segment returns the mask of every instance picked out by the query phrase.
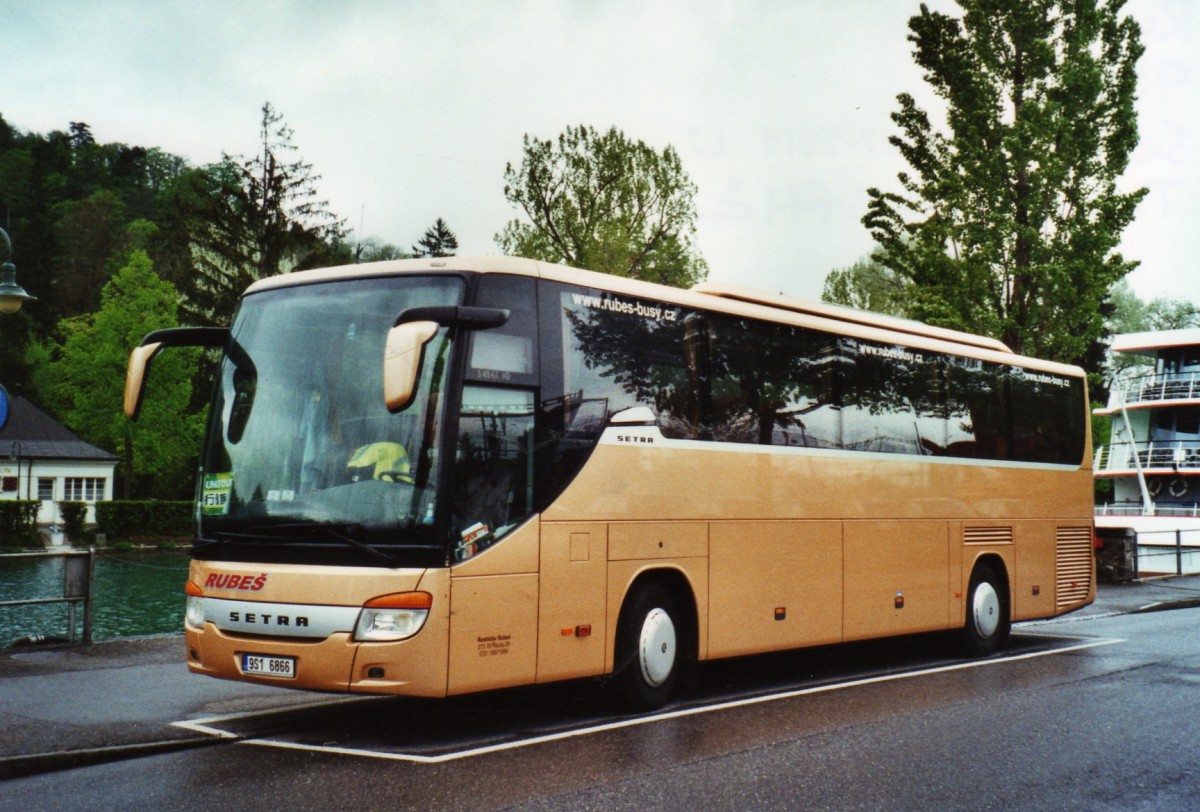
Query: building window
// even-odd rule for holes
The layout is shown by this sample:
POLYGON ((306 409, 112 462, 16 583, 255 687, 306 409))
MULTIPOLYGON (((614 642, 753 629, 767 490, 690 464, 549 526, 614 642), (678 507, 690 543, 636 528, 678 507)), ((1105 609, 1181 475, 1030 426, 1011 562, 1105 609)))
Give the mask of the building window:
POLYGON ((105 480, 101 478, 81 477, 66 477, 64 483, 64 501, 79 501, 94 502, 103 497, 105 480))
POLYGON ((55 478, 39 477, 37 481, 37 498, 41 501, 53 501, 54 497, 54 490, 55 478))

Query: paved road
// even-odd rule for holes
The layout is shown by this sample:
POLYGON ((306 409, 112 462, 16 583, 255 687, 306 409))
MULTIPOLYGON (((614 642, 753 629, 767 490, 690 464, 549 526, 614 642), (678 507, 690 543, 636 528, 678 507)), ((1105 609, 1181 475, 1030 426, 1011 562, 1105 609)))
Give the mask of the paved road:
POLYGON ((947 660, 936 640, 926 638, 735 661, 704 669, 700 682, 670 713, 639 725, 601 709, 587 690, 518 691, 437 703, 392 699, 357 700, 330 708, 240 717, 225 712, 197 721, 257 739, 258 744, 229 743, 11 780, 0 785, 0 809, 426 809, 883 809, 1192 809, 1200 795, 1200 608, 1143 614, 1084 613, 1071 620, 1023 628, 1005 659, 981 664, 947 660))

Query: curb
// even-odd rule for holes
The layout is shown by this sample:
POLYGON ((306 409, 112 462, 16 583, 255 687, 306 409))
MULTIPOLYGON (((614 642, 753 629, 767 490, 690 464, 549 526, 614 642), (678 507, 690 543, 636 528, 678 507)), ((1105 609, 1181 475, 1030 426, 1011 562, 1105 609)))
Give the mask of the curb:
POLYGON ((1162 601, 1149 604, 1130 610, 1129 614, 1137 614, 1188 608, 1193 608, 1200 607, 1200 598, 1188 598, 1166 601, 1162 601))
POLYGON ((87 766, 227 743, 234 739, 211 738, 169 740, 18 756, 0 758, 0 781, 9 779, 87 766))

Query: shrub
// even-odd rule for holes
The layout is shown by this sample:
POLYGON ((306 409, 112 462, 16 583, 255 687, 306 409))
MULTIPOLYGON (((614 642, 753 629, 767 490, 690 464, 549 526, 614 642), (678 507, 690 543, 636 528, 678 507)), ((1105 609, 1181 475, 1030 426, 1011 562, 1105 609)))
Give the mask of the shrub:
POLYGON ((84 532, 84 522, 87 506, 84 502, 64 501, 58 503, 60 514, 62 518, 65 533, 69 542, 73 544, 81 544, 85 543, 84 532))
POLYGON ((194 515, 194 503, 190 501, 110 501, 98 503, 96 507, 97 530, 111 539, 126 539, 137 536, 190 536, 194 515))
POLYGON ((0 500, 0 547, 23 547, 38 545, 40 538, 37 531, 36 523, 40 502, 32 500, 0 500))

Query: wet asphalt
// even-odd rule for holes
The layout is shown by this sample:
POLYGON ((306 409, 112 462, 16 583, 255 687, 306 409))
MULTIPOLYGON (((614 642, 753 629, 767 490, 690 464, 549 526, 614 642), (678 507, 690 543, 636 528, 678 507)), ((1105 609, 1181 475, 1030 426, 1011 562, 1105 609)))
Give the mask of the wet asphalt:
MULTIPOLYGON (((223 739, 173 724, 220 715, 285 710, 324 701, 326 696, 274 687, 217 680, 188 673, 184 665, 184 644, 182 634, 106 641, 86 646, 0 650, 0 779, 221 743, 223 739)), ((1200 606, 1200 575, 1099 585, 1095 603, 1062 618, 1023 625, 1041 626, 1096 617, 1200 606)))

